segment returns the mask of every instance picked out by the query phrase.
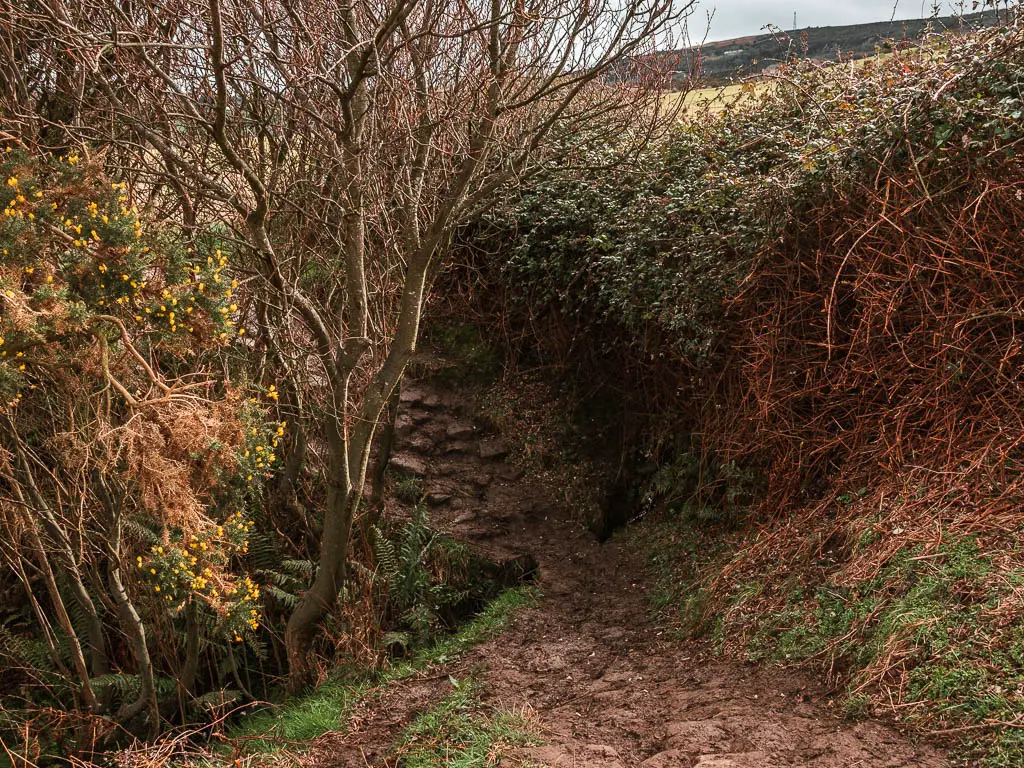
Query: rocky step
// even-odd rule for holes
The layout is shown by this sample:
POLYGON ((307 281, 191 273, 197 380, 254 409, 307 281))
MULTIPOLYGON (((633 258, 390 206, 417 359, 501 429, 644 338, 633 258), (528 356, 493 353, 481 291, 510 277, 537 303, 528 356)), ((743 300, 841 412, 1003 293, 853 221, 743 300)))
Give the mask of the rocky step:
POLYGON ((455 421, 448 425, 446 429, 446 437, 452 441, 466 441, 475 438, 478 434, 478 430, 473 424, 463 421, 455 421))
POLYGON ((510 452, 510 448, 504 441, 497 439, 487 439, 480 442, 478 450, 478 455, 485 460, 497 460, 505 458, 510 452))
POLYGON ((402 477, 424 478, 427 472, 427 467, 424 461, 420 458, 411 454, 402 452, 392 455, 389 466, 395 473, 402 477))
POLYGON ((414 385, 406 385, 402 390, 400 394, 400 404, 407 407, 414 406, 418 406, 429 409, 434 409, 439 407, 443 404, 440 396, 435 393, 426 391, 414 385))
POLYGON ((424 496, 424 500, 428 505, 436 507, 443 506, 449 503, 452 499, 452 494, 438 489, 431 489, 424 496))

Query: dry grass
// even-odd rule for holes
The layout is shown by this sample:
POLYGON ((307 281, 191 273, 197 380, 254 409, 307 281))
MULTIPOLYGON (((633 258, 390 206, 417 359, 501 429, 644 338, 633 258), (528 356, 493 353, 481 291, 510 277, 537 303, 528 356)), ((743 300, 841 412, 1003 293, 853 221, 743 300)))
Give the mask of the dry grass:
POLYGON ((706 111, 717 114, 732 106, 740 104, 765 91, 770 85, 769 81, 759 80, 740 84, 691 90, 687 92, 673 92, 665 95, 666 104, 674 108, 682 101, 684 115, 691 116, 706 111))

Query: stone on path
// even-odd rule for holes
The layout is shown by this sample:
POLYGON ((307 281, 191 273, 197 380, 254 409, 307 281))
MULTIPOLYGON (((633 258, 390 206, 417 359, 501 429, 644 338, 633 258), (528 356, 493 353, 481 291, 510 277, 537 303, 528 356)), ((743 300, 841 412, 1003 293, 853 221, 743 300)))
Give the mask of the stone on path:
POLYGON ((692 753, 705 753, 714 750, 727 751, 730 747, 730 736, 723 723, 712 720, 694 720, 670 723, 666 727, 666 742, 669 747, 687 749, 692 753))
POLYGON ((426 466, 423 461, 409 454, 401 453, 392 456, 389 466, 397 473, 406 477, 414 477, 421 478, 425 476, 426 472, 426 466))
POLYGON ((415 429, 415 421, 407 414, 400 414, 397 418, 395 424, 396 433, 399 438, 402 439, 406 438, 412 434, 415 429))
POLYGON ((487 460, 494 460, 503 458, 509 454, 509 447, 504 441, 492 439, 482 441, 479 446, 479 454, 482 459, 487 460))
POLYGON ((470 424, 463 422, 454 422, 447 427, 446 434, 449 439, 460 441, 471 439, 475 434, 475 428, 470 424))
POLYGON ((407 439, 406 443, 409 448, 421 454, 428 454, 434 451, 436 446, 433 440, 425 434, 416 434, 407 439))
POLYGON ((402 389, 400 395, 400 403, 408 405, 417 404, 421 403, 426 395, 423 391, 415 387, 410 386, 402 389))
POLYGON ((641 768, 690 768, 693 764, 693 753, 675 749, 660 752, 641 763, 641 768))
POLYGON ((507 482, 515 482, 522 478, 525 473, 521 467, 509 464, 500 464, 495 470, 495 476, 501 480, 507 482))
POLYGON ((432 506, 441 506, 448 503, 452 499, 452 495, 439 490, 430 490, 425 497, 425 501, 432 506))
POLYGON ((783 768, 781 763, 769 761, 767 755, 762 752, 750 752, 748 753, 739 753, 715 755, 701 755, 693 768, 783 768))
POLYGON ((481 488, 487 488, 492 483, 492 477, 487 471, 480 471, 476 472, 465 474, 465 479, 475 485, 481 488))

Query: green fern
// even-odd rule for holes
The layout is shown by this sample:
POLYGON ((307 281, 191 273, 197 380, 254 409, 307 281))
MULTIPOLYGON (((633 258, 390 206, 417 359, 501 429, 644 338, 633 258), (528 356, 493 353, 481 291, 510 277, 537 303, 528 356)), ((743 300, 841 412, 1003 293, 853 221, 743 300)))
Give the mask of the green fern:
POLYGON ((124 538, 134 541, 147 547, 155 545, 158 543, 160 532, 153 521, 140 520, 132 517, 127 517, 122 520, 124 538))
POLYGON ((20 666, 43 671, 51 672, 55 671, 54 663, 46 644, 42 641, 26 635, 16 634, 4 627, 0 627, 0 658, 3 662, 2 666, 20 666))
POLYGON ((249 547, 246 559, 248 565, 253 571, 272 570, 278 567, 282 561, 282 555, 279 544, 280 539, 263 531, 258 530, 250 533, 249 542, 249 547))
POLYGON ((374 550, 379 577, 386 584, 396 578, 399 572, 399 563, 396 549, 394 543, 385 536, 375 525, 373 529, 374 539, 374 550))
POLYGON ((377 564, 375 583, 385 595, 385 600, 398 624, 387 643, 407 649, 436 631, 441 623, 437 611, 437 582, 430 566, 438 549, 438 536, 430 529, 425 508, 419 506, 414 509, 411 519, 390 537, 377 528, 373 528, 375 553, 377 564))
POLYGON ((315 573, 315 564, 309 560, 286 559, 281 561, 277 568, 268 568, 257 570, 256 574, 264 584, 264 592, 285 607, 290 609, 295 607, 298 601, 298 593, 308 588, 315 573))
POLYGON ((298 597, 291 592, 285 590, 272 583, 267 583, 264 587, 264 593, 284 607, 290 610, 295 608, 298 603, 298 597))
POLYGON ((312 579, 315 574, 316 568, 316 564, 310 560, 286 559, 281 561, 281 568, 283 572, 297 578, 302 578, 308 581, 312 579))
POLYGON ((102 697, 106 696, 108 691, 112 691, 118 698, 122 699, 137 696, 141 686, 141 681, 139 675, 122 673, 112 673, 91 678, 90 683, 97 696, 102 697))

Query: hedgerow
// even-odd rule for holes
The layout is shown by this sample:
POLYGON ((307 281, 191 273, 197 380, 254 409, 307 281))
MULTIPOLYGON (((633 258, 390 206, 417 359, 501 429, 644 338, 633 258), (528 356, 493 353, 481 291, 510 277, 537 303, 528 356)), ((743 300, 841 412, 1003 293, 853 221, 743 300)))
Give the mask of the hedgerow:
MULTIPOLYGON (((704 627, 719 625, 724 647, 738 653, 822 616, 843 615, 843 644, 819 635, 807 657, 841 659, 861 670, 855 688, 938 730, 964 725, 997 731, 1020 712, 1000 710, 1001 721, 974 708, 945 705, 920 682, 938 658, 904 622, 874 631, 886 609, 854 610, 867 593, 882 606, 913 598, 913 580, 876 581, 894 557, 913 556, 940 568, 954 550, 947 544, 980 536, 980 556, 998 563, 971 588, 993 604, 969 614, 981 624, 988 653, 1018 642, 1000 624, 1020 612, 1015 592, 998 586, 1024 569, 1014 543, 1024 503, 1022 348, 1024 289, 1019 236, 1024 220, 1024 175, 1019 152, 1024 133, 1024 37, 1019 29, 1003 28, 973 35, 938 37, 863 67, 790 65, 775 75, 771 85, 718 115, 702 114, 681 124, 671 142, 638 163, 556 184, 541 177, 489 217, 487 248, 501 242, 499 277, 506 305, 536 347, 555 346, 595 379, 613 383, 634 420, 644 421, 639 448, 661 464, 639 496, 653 504, 672 498, 698 521, 729 521, 735 532, 728 560, 702 573, 704 627), (847 659, 848 638, 871 636, 876 655, 847 659)), ((936 594, 949 612, 968 610, 956 584, 936 594)), ((1014 688, 1023 670, 1014 661, 988 682, 1014 688)), ((595 165, 616 166, 615 147, 595 150, 595 165)), ((932 605, 920 621, 937 621, 932 605)))

